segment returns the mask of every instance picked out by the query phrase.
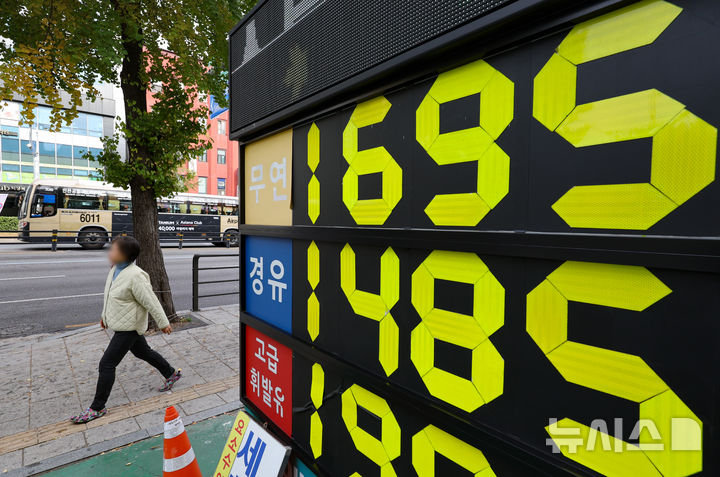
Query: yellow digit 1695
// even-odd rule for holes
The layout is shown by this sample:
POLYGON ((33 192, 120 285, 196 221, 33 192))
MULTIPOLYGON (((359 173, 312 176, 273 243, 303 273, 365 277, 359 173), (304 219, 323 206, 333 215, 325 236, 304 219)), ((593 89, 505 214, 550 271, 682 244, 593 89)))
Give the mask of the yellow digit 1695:
POLYGON ((357 224, 366 225, 383 225, 392 211, 402 197, 402 170, 387 150, 382 146, 358 151, 358 132, 360 128, 382 122, 391 107, 390 102, 382 96, 357 104, 343 133, 343 155, 349 166, 343 180, 343 201, 357 224), (382 197, 373 199, 359 199, 359 175, 382 173, 382 197))
POLYGON ((445 165, 477 161, 477 187, 475 192, 436 195, 424 210, 435 225, 454 226, 475 226, 509 191, 509 156, 494 142, 513 119, 514 85, 508 78, 484 61, 479 60, 454 69, 439 75, 416 111, 416 138, 418 142, 438 165, 445 165), (479 126, 440 134, 440 104, 480 93, 480 109, 479 126))
POLYGON ((573 28, 535 78, 534 83, 533 115, 540 122, 576 147, 583 147, 643 138, 652 138, 651 176, 649 183, 594 185, 574 186, 552 205, 556 213, 572 227, 646 230, 712 182, 715 176, 717 130, 685 109, 684 105, 657 90, 652 89, 576 106, 577 65, 651 44, 674 20, 683 9, 662 0, 646 0, 583 23, 573 28))
POLYGON ((567 381, 615 396, 639 403, 640 423, 647 423, 654 432, 641 432, 637 446, 612 437, 605 432, 565 418, 545 428, 565 456, 604 475, 635 477, 677 477, 691 475, 702 470, 702 422, 652 369, 638 356, 588 345, 568 340, 568 301, 574 301, 641 312, 672 292, 668 287, 644 267, 580 262, 565 262, 527 295, 527 331, 548 359, 567 381), (567 446, 572 439, 579 440, 580 446, 567 446))

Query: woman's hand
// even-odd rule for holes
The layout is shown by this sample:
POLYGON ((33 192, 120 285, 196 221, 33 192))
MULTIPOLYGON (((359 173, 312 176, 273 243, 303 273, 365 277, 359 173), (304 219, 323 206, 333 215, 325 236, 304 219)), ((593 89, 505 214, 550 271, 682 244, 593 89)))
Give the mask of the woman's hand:
POLYGON ((166 334, 171 334, 172 332, 172 327, 169 325, 162 329, 161 330, 162 332, 166 334))
POLYGON ((106 325, 105 325, 103 320, 101 319, 100 321, 100 325, 102 329, 106 329, 106 325))

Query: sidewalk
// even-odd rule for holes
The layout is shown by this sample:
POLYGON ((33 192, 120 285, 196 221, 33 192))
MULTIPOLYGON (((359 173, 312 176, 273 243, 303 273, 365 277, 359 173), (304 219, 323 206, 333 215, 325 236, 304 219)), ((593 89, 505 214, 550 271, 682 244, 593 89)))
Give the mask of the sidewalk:
POLYGON ((129 355, 118 368, 116 381, 108 405, 108 415, 88 424, 74 425, 67 418, 88 406, 94 393, 98 362, 109 340, 109 334, 98 327, 92 327, 64 334, 0 342, 0 473, 3 477, 32 475, 161 433, 165 406, 174 404, 187 424, 239 408, 239 331, 238 306, 212 308, 192 315, 208 325, 180 331, 168 336, 159 333, 148 338, 150 345, 164 355, 173 366, 183 369, 183 377, 169 394, 157 392, 163 378, 149 365, 129 355))

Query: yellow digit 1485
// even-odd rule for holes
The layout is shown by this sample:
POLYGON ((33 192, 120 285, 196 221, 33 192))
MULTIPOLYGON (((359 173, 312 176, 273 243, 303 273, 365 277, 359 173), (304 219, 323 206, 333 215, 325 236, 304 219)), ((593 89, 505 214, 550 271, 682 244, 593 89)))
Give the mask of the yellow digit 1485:
POLYGON ((477 165, 477 187, 475 192, 436 195, 424 211, 435 225, 454 226, 475 226, 509 191, 509 156, 494 142, 513 119, 514 95, 514 84, 508 78, 484 61, 479 60, 440 74, 436 79, 416 112, 416 139, 439 166, 475 161, 477 165), (479 126, 440 134, 440 104, 480 93, 480 109, 479 126))
POLYGON ((629 444, 595 428, 564 418, 555 425, 548 426, 547 431, 565 456, 604 475, 635 477, 678 477, 691 475, 702 470, 702 422, 652 369, 638 356, 588 345, 568 340, 568 301, 574 301, 641 312, 672 292, 668 287, 644 267, 580 262, 565 262, 527 295, 527 331, 549 360, 568 382, 640 403, 640 423, 645 422, 654 432, 641 432, 639 445, 629 444), (579 446, 566 446, 567 441, 582 438, 579 446))
POLYGON ((583 147, 643 138, 652 138, 651 182, 641 183, 574 186, 553 205, 555 212, 572 227, 646 230, 712 182, 715 176, 717 130, 685 109, 684 105, 658 90, 652 89, 576 106, 577 74, 578 65, 653 43, 681 12, 681 8, 662 0, 646 0, 578 25, 572 29, 534 80, 533 116, 540 122, 576 147, 583 147))
POLYGON ((355 253, 350 245, 346 244, 341 253, 341 287, 355 313, 362 316, 378 322, 379 326, 379 361, 386 375, 390 376, 398 367, 399 344, 399 329, 391 313, 391 308, 399 301, 399 260, 392 248, 388 247, 381 257, 380 295, 356 289, 356 264, 355 253))
POLYGON ((412 274, 412 303, 422 320, 411 333, 411 359, 431 395, 470 413, 503 393, 504 382, 504 360, 488 337, 504 324, 504 289, 480 258, 473 253, 442 251, 433 251, 412 274), (436 308, 434 301, 434 283, 435 279, 471 284, 473 288, 473 316, 436 308), (472 375, 471 381, 436 367, 434 361, 434 339, 472 350, 472 375))

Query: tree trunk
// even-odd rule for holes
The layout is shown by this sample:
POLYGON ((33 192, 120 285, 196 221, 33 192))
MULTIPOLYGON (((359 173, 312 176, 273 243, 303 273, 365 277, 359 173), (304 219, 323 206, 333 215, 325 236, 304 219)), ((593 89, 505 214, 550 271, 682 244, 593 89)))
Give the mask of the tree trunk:
MULTIPOLYGON (((123 92, 127 129, 131 132, 126 139, 128 147, 128 161, 147 164, 146 169, 152 170, 152 160, 143 144, 132 135, 134 121, 142 115, 147 113, 147 88, 142 79, 145 66, 143 59, 143 44, 137 39, 142 37, 139 26, 131 21, 139 13, 133 10, 138 8, 138 3, 115 0, 112 3, 121 21, 121 40, 125 53, 120 74, 120 86, 123 92)), ((159 228, 157 206, 155 191, 145 179, 138 175, 130 180, 134 235, 141 245, 141 252, 137 261, 138 265, 148 273, 154 290, 171 322, 179 321, 174 308, 169 282, 159 241, 159 228)))
POLYGON ((141 253, 137 261, 138 265, 149 274, 152 285, 171 323, 179 320, 175 312, 169 281, 165 267, 163 254, 160 245, 159 236, 157 202, 153 189, 143 190, 142 180, 138 178, 131 181, 131 189, 133 217, 134 236, 141 245, 141 253))

